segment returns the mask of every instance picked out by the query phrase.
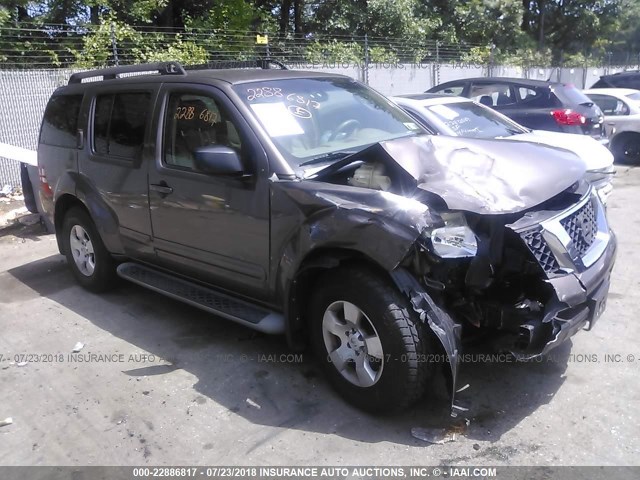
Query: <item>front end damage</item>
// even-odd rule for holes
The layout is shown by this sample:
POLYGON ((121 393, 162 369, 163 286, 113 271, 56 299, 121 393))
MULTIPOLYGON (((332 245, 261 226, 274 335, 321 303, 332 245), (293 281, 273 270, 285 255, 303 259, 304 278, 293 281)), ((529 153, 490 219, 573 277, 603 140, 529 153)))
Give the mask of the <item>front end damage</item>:
POLYGON ((509 352, 520 360, 529 360, 544 355, 582 329, 590 330, 605 309, 611 273, 616 256, 616 238, 608 228, 604 207, 589 187, 566 195, 578 197, 578 201, 569 205, 555 198, 556 205, 526 212, 513 222, 509 216, 481 216, 467 214, 478 239, 478 252, 472 259, 438 259, 425 236, 421 236, 412 252, 392 274, 396 283, 409 297, 415 310, 429 325, 441 342, 448 356, 451 369, 452 399, 455 388, 463 335, 481 335, 492 343, 498 351, 509 352))
POLYGON ((439 339, 448 357, 451 370, 452 415, 456 413, 454 401, 463 337, 481 335, 492 343, 498 351, 509 352, 521 360, 533 359, 547 353, 581 329, 590 330, 604 310, 616 253, 616 238, 609 228, 604 207, 589 184, 580 180, 584 172, 578 159, 545 147, 529 146, 516 150, 500 145, 443 140, 419 138, 376 144, 364 155, 349 159, 318 174, 318 179, 335 183, 336 178, 361 181, 364 172, 381 191, 387 184, 391 192, 420 201, 429 207, 429 222, 391 273, 396 285, 408 296, 415 311, 439 339), (433 232, 442 230, 447 215, 460 217, 445 244, 450 250, 439 248, 440 237, 433 232), (535 159, 522 154, 528 152, 543 155, 548 168, 535 169, 530 166, 535 159), (557 165, 557 161, 566 161, 566 168, 557 165), (462 158, 468 167, 455 163, 462 158), (374 176, 389 175, 389 181, 374 176), (344 171, 355 168, 351 177, 344 171), (520 154, 514 161, 509 155, 520 154))

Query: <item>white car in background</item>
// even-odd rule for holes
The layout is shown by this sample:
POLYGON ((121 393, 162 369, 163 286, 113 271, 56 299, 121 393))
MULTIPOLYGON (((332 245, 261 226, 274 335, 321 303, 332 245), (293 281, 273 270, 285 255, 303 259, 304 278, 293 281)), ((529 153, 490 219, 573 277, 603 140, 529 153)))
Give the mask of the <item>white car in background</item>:
POLYGON ((588 96, 603 112, 605 116, 605 128, 611 142, 610 147, 616 160, 626 163, 640 164, 640 90, 617 88, 584 89, 584 94, 588 96))
POLYGON ((604 204, 612 190, 612 180, 614 172, 613 157, 610 151, 596 140, 586 135, 565 133, 528 129, 492 109, 466 98, 449 95, 423 93, 391 97, 391 99, 406 111, 422 126, 433 134, 477 138, 503 139, 507 141, 522 141, 542 144, 571 151, 583 159, 587 168, 585 178, 593 184, 604 204))

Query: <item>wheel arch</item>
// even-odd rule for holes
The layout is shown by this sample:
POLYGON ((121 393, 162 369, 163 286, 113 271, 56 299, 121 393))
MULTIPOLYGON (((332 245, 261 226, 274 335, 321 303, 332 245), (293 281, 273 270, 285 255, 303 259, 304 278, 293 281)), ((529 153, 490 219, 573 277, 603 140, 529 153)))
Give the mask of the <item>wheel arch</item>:
POLYGON ((327 272, 349 264, 357 268, 367 269, 393 282, 391 275, 385 268, 373 259, 360 251, 346 248, 324 247, 318 247, 307 253, 300 263, 298 268, 289 282, 285 297, 285 315, 287 340, 291 348, 298 351, 305 349, 308 341, 307 322, 305 307, 313 291, 314 286, 321 277, 327 272))
POLYGON ((55 203, 54 212, 54 222, 56 238, 59 252, 64 255, 66 253, 62 236, 63 225, 65 216, 69 210, 75 207, 81 208, 90 215, 90 213, 86 206, 76 196, 66 193, 59 197, 55 203))
POLYGON ((86 179, 77 175, 73 180, 74 189, 64 189, 56 199, 54 206, 54 224, 59 251, 64 254, 64 244, 61 240, 61 232, 65 216, 69 209, 76 206, 84 209, 92 220, 100 237, 106 248, 110 253, 116 255, 125 253, 120 238, 120 228, 117 216, 111 207, 105 202, 101 196, 86 179))

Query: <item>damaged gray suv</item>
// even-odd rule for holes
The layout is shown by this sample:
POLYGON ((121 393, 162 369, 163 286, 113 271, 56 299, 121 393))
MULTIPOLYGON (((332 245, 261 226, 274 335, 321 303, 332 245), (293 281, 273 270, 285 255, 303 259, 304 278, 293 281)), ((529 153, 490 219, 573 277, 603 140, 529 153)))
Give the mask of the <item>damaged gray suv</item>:
POLYGON ((571 152, 522 142, 429 136, 392 102, 360 83, 344 76, 270 69, 186 69, 174 62, 76 73, 52 97, 45 112, 38 148, 41 202, 55 227, 58 244, 79 284, 95 292, 111 287, 118 276, 261 332, 285 335, 293 350, 312 346, 332 385, 348 402, 368 411, 386 412, 404 408, 427 392, 436 353, 446 354, 453 396, 464 335, 482 332, 499 349, 523 360, 543 355, 581 329, 590 329, 604 310, 617 246, 601 203, 583 178, 585 164, 571 152))

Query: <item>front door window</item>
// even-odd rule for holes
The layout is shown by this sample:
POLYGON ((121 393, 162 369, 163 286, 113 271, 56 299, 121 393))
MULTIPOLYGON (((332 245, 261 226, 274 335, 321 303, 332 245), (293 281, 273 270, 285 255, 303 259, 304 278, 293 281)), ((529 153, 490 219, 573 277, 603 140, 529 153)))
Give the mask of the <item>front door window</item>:
POLYGON ((215 145, 221 145, 236 149, 240 155, 242 146, 238 131, 223 107, 211 97, 199 94, 185 93, 173 93, 169 96, 168 107, 166 111, 164 138, 164 150, 163 161, 166 166, 189 170, 194 170, 194 154, 198 148, 215 145))

